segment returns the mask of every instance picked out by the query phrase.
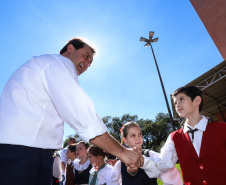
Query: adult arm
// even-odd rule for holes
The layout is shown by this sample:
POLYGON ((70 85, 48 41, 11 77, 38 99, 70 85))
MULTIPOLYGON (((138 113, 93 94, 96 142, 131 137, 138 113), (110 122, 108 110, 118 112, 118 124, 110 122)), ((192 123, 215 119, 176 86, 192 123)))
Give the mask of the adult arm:
POLYGON ((94 138, 90 140, 90 143, 101 148, 106 151, 117 157, 123 162, 128 165, 132 167, 141 167, 143 164, 143 158, 140 152, 127 149, 126 148, 121 146, 113 137, 106 132, 105 133, 94 138))
POLYGON ((80 86, 77 77, 75 68, 72 62, 64 57, 60 57, 60 59, 56 60, 47 66, 43 72, 43 81, 46 90, 55 107, 61 118, 73 128, 82 140, 86 142, 90 142, 116 156, 126 164, 139 167, 143 165, 143 161, 140 154, 136 151, 131 151, 123 147, 112 137, 107 133, 107 128, 100 117, 95 111, 93 102, 83 90, 80 86))
POLYGON ((50 63, 44 70, 40 72, 43 78, 43 83, 48 94, 61 119, 68 124, 73 128, 82 140, 86 142, 95 137, 103 134, 107 131, 107 127, 103 122, 100 116, 96 113, 93 102, 80 86, 77 77, 75 68, 72 62, 62 56, 61 58, 50 63))

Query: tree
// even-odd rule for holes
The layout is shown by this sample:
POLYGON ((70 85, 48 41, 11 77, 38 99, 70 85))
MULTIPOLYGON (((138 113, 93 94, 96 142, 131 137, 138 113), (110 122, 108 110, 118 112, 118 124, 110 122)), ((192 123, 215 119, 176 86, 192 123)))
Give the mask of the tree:
POLYGON ((144 148, 150 148, 150 144, 151 140, 150 141, 151 135, 151 131, 150 133, 151 125, 152 123, 153 125, 153 121, 148 119, 145 120, 141 119, 137 121, 137 122, 141 128, 142 129, 143 139, 143 144, 144 148))
POLYGON ((79 142, 81 140, 77 134, 72 135, 66 136, 68 137, 64 140, 63 147, 64 149, 68 144, 69 138, 71 137, 75 137, 76 138, 76 142, 79 142))
MULTIPOLYGON (((159 152, 162 147, 164 144, 169 135, 173 130, 172 128, 172 124, 170 123, 170 119, 168 114, 160 113, 158 113, 155 118, 155 121, 151 124, 150 125, 147 132, 149 132, 149 136, 150 145, 147 146, 153 150, 159 152)), ((179 123, 175 121, 174 123, 176 128, 179 128, 179 123)))
POLYGON ((121 119, 118 117, 113 117, 112 120, 110 116, 107 116, 103 118, 104 122, 106 125, 110 134, 117 140, 120 142, 121 142, 121 135, 120 130, 123 124, 124 124, 130 121, 137 121, 138 118, 137 115, 134 115, 132 116, 128 114, 124 114, 121 118, 121 119))

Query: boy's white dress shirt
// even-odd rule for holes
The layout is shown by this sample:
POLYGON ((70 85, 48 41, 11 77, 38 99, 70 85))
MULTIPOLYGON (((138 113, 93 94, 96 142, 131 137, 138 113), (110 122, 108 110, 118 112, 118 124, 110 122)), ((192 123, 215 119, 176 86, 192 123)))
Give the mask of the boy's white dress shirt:
MULTIPOLYGON (((161 171, 162 172, 166 172, 173 167, 176 163, 178 159, 178 158, 173 140, 172 139, 170 134, 165 144, 162 148, 161 151, 160 156, 161 160, 162 161, 157 164, 157 169, 161 171)), ((193 129, 198 128, 196 129, 200 129, 198 131, 194 132, 194 138, 193 145, 195 149, 198 156, 199 156, 200 152, 201 145, 203 133, 206 129, 207 124, 208 120, 205 116, 202 116, 202 118, 198 123, 193 129)), ((144 161, 144 165, 142 168, 148 171, 151 167, 152 164, 148 165, 148 161, 146 160, 144 161)), ((183 130, 184 133, 188 131, 189 129, 186 127, 188 126, 192 128, 192 127, 185 122, 183 130)), ((193 134, 189 133, 189 136, 192 141, 192 135, 193 134)))

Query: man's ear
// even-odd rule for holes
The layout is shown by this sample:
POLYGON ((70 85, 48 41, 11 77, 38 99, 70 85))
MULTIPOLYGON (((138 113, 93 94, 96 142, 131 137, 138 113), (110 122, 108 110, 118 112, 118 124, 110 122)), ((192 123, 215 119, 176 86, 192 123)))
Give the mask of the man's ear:
POLYGON ((194 100, 197 107, 199 106, 202 100, 200 96, 196 96, 194 100))
POLYGON ((69 54, 75 49, 73 45, 71 44, 70 43, 67 47, 67 50, 69 54))

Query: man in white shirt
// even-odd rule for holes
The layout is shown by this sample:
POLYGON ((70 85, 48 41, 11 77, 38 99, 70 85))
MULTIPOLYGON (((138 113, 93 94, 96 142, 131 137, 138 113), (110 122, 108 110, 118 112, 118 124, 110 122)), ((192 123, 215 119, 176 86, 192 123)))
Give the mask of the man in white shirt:
POLYGON ((2 184, 12 185, 16 184, 20 185, 31 185, 36 184, 49 185, 51 182, 53 161, 52 156, 55 150, 62 148, 64 122, 70 125, 84 142, 90 142, 117 157, 131 167, 142 167, 143 159, 138 151, 132 151, 122 147, 114 138, 107 133, 107 129, 101 118, 96 112, 92 101, 79 85, 78 76, 87 70, 91 65, 95 51, 93 48, 81 39, 77 38, 71 40, 64 46, 59 55, 55 54, 48 54, 34 57, 17 69, 7 82, 1 96, 0 105, 0 150, 5 152, 0 152, 0 176, 2 184))

